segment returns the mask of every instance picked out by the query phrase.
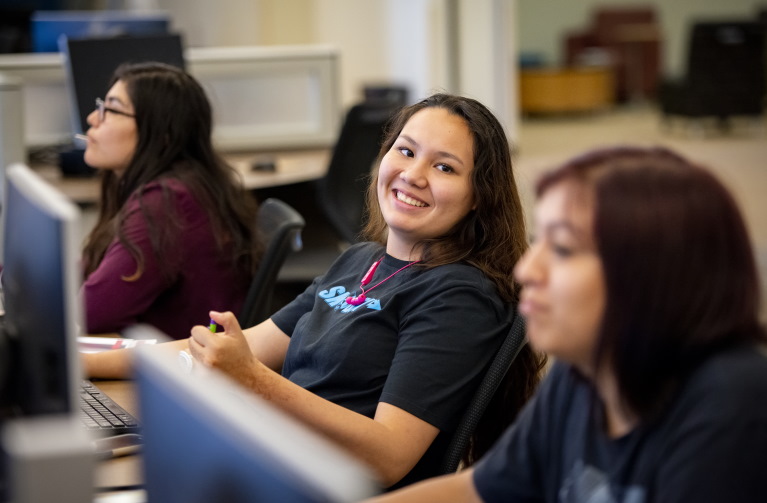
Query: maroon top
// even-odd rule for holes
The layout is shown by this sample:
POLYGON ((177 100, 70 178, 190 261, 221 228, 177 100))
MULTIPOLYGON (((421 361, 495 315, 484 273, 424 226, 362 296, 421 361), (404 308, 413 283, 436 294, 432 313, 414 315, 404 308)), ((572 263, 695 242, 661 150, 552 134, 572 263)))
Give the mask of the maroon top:
POLYGON ((207 325, 209 321, 208 311, 212 310, 240 312, 250 282, 249 278, 237 271, 229 255, 218 251, 207 212, 198 202, 181 181, 172 179, 152 182, 145 187, 140 203, 134 194, 128 201, 128 212, 124 227, 126 237, 143 251, 144 272, 137 280, 125 280, 136 274, 137 264, 126 248, 115 239, 108 248, 104 258, 96 270, 86 279, 81 291, 84 301, 87 332, 93 334, 118 332, 134 323, 145 323, 153 325, 175 340, 189 337, 191 327, 198 324, 207 325), (147 229, 147 220, 140 209, 140 204, 145 208, 150 218, 163 218, 163 193, 160 184, 170 189, 169 195, 175 203, 177 217, 182 228, 177 241, 161 263, 152 251, 147 229))

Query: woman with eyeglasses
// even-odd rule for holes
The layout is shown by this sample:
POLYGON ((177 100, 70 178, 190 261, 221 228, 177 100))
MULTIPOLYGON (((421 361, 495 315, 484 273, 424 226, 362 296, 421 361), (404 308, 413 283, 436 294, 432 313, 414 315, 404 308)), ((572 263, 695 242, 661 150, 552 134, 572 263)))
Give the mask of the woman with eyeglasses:
POLYGON ((212 144, 212 110, 204 91, 196 80, 181 69, 158 63, 124 64, 117 69, 105 98, 96 100, 96 108, 88 117, 87 145, 84 161, 101 172, 101 204, 97 222, 87 238, 83 254, 84 282, 82 287, 87 331, 91 333, 117 332, 138 322, 154 325, 173 338, 186 338, 192 326, 207 321, 208 312, 214 305, 221 309, 240 309, 260 258, 260 250, 255 228, 257 205, 236 178, 236 173, 216 152, 212 144))

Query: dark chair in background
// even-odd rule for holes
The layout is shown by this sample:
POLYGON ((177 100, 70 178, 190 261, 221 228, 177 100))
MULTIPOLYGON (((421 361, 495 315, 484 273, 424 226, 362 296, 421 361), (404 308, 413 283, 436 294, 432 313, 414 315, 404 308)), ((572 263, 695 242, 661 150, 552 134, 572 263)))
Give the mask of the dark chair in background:
POLYGON ((366 191, 370 173, 380 148, 385 126, 399 104, 388 100, 364 101, 351 107, 347 113, 333 151, 326 176, 318 181, 297 197, 295 191, 289 196, 291 204, 295 198, 295 206, 307 220, 303 249, 289 257, 279 276, 279 283, 293 283, 301 290, 317 276, 324 273, 341 252, 358 240, 364 221, 366 191))
POLYGON ((763 115, 765 104, 765 26, 757 20, 696 22, 692 25, 689 41, 686 74, 680 80, 665 80, 660 88, 659 103, 664 119, 668 120, 672 115, 695 119, 706 117, 716 117, 722 126, 727 126, 727 119, 733 116, 748 116, 759 117, 763 115))
POLYGON ((397 106, 386 102, 364 102, 351 107, 347 114, 337 142, 334 147, 327 175, 317 182, 317 200, 321 209, 341 239, 347 243, 356 242, 362 229, 366 190, 369 182, 369 175, 379 151, 385 126, 397 106))
POLYGON ((245 301, 238 318, 240 325, 244 328, 253 326, 269 318, 272 313, 272 299, 278 273, 288 256, 292 253, 302 249, 301 232, 305 224, 303 217, 289 205, 277 199, 271 198, 262 202, 259 209, 257 226, 265 243, 264 254, 258 270, 252 282, 245 301))
POLYGON ((517 314, 501 347, 491 363, 470 404, 459 423, 453 435, 443 460, 442 469, 443 474, 455 472, 468 448, 470 440, 492 399, 494 395, 517 356, 526 343, 526 337, 525 322, 521 315, 517 314))

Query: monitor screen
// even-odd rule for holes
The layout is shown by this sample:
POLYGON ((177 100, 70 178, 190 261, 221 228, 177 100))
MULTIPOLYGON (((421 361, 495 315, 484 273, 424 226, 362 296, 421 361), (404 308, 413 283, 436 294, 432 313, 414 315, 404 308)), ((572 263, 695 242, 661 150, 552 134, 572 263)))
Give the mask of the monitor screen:
POLYGON ((159 61, 185 69, 182 39, 177 33, 176 34, 154 35, 110 38, 62 39, 62 50, 65 54, 65 67, 67 78, 67 87, 70 95, 74 133, 84 133, 88 128, 86 120, 95 107, 95 99, 106 94, 114 70, 121 64, 127 62, 159 61))
MULTIPOLYGON (((178 503, 279 501, 305 503, 358 501, 376 493, 377 487, 368 468, 326 440, 221 374, 211 371, 201 373, 184 371, 176 355, 153 346, 149 351, 138 348, 135 370, 144 436, 143 459, 145 487, 149 502, 178 503)), ((144 326, 135 326, 129 337, 160 338, 154 329, 144 326)))
POLYGON ((86 11, 50 11, 38 10, 31 15, 30 22, 32 48, 34 52, 59 52, 59 36, 64 35, 70 38, 111 37, 131 35, 150 35, 168 33, 170 26, 170 14, 162 12, 143 12, 110 10, 86 11))
POLYGON ((80 371, 76 342, 82 309, 79 305, 77 270, 79 251, 77 240, 80 214, 78 208, 26 166, 15 164, 8 168, 6 175, 6 199, 2 214, 5 226, 4 255, 2 278, 5 311, 2 342, 6 347, 1 351, 0 375, 3 417, 15 417, 73 413, 78 408, 80 371))

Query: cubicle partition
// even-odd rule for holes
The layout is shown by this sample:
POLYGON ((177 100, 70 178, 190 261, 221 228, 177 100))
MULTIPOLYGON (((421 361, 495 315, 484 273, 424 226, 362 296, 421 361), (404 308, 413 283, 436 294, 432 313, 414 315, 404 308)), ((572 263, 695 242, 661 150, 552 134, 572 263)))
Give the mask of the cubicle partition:
MULTIPOLYGON (((21 123, 24 130, 23 138, 26 148, 36 148, 59 144, 71 141, 70 105, 66 87, 66 80, 62 54, 58 53, 30 53, 26 54, 0 54, 0 74, 20 78, 22 83, 21 91, 23 119, 21 123)), ((18 124, 14 125, 9 124, 8 127, 18 127, 18 124)))
POLYGON ((209 94, 215 113, 214 137, 218 146, 225 150, 239 150, 310 147, 331 147, 339 133, 341 113, 339 99, 338 52, 330 47, 241 47, 221 48, 213 47, 187 50, 187 61, 190 72, 202 82, 209 94))
MULTIPOLYGON (((328 147, 332 145, 338 132, 340 122, 338 51, 332 46, 257 46, 253 47, 202 47, 185 49, 185 57, 189 70, 205 87, 213 104, 215 116, 214 139, 223 151, 248 151, 328 147)), ((70 143, 72 139, 70 103, 67 90, 63 55, 58 53, 0 54, 0 73, 20 77, 23 82, 24 143, 27 149, 70 143)))

